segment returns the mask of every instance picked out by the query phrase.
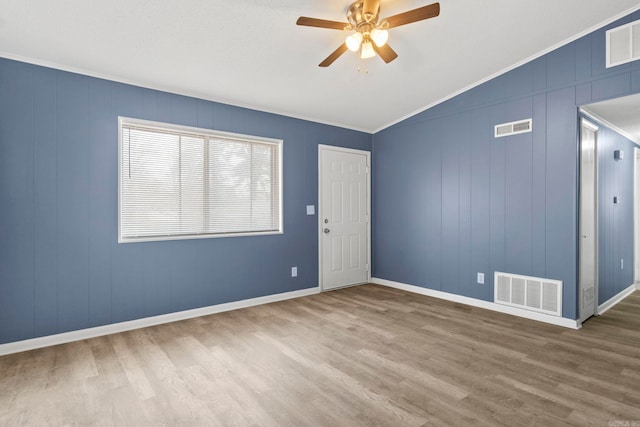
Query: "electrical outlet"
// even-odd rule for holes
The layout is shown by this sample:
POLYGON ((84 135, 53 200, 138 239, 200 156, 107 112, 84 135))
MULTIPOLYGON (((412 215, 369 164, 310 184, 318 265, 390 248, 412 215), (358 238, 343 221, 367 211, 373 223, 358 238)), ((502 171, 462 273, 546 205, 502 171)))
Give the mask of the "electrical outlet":
POLYGON ((621 259, 620 262, 620 268, 621 270, 624 269, 624 259, 621 259))
POLYGON ((295 266, 293 267, 291 267, 291 277, 297 277, 298 271, 297 272, 297 267, 295 266))
POLYGON ((477 282, 478 284, 482 284, 486 283, 483 281, 485 280, 484 273, 478 272, 477 275, 477 282))

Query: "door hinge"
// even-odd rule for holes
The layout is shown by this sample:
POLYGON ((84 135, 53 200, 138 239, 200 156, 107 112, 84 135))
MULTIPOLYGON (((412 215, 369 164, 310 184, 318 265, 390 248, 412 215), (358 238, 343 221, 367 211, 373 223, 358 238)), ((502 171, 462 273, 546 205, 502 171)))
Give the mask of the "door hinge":
POLYGON ((365 174, 368 174, 369 172, 369 167, 367 164, 365 167, 365 174))
POLYGON ((369 221, 369 216, 367 213, 365 216, 365 222, 368 223, 369 221))
POLYGON ((365 271, 369 271, 369 264, 366 264, 365 267, 365 271))

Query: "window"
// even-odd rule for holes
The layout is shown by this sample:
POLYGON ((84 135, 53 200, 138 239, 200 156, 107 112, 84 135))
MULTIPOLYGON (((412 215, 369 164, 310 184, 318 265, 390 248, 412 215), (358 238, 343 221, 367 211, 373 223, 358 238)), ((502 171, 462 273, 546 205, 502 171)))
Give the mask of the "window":
POLYGON ((126 242, 282 233, 281 160, 282 141, 132 119, 120 117, 119 122, 119 242, 126 242))

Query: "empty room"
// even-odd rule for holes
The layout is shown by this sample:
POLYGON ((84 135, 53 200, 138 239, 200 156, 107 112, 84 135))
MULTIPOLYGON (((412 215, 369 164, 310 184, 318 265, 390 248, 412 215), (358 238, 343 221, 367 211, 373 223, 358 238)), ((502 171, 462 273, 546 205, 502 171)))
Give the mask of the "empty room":
POLYGON ((354 0, 298 1, 0 0, 0 425, 211 426, 640 426, 640 0, 486 0, 354 0))

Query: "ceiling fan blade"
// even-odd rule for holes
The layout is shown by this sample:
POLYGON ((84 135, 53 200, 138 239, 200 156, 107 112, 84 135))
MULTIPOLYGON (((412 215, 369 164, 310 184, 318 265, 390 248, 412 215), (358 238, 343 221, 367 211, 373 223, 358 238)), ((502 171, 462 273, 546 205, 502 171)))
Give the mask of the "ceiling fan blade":
POLYGON ((382 47, 378 47, 375 43, 372 43, 372 46, 375 52, 383 59, 385 63, 388 63, 392 61, 398 57, 397 53, 387 44, 383 45, 382 47))
POLYGON ((318 65, 321 67, 327 67, 332 64, 335 60, 348 50, 346 43, 344 43, 341 45, 323 61, 318 65))
POLYGON ((297 25, 324 28, 340 30, 344 30, 349 24, 345 23, 334 21, 319 19, 307 17, 299 17, 296 23, 297 25))
POLYGON ((382 20, 388 22, 388 28, 392 28, 426 19, 438 16, 440 12, 440 3, 433 3, 433 4, 388 17, 382 20))

